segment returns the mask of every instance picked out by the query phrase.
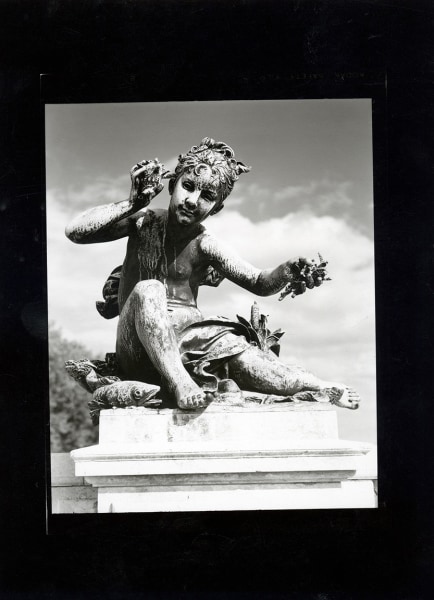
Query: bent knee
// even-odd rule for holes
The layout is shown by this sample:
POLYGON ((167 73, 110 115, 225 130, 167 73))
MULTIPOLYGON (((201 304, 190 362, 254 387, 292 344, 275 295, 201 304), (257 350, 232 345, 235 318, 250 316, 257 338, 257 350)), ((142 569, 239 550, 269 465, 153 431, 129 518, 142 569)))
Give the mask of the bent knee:
POLYGON ((159 302, 164 302, 166 299, 166 290, 164 285, 160 281, 156 280, 144 280, 146 281, 141 281, 136 284, 132 292, 132 295, 135 301, 143 302, 147 300, 151 300, 159 302))
POLYGON ((165 294, 165 288, 164 284, 157 280, 153 279, 149 280, 139 281, 135 286, 133 290, 133 294, 140 296, 146 294, 146 295, 151 294, 165 294))

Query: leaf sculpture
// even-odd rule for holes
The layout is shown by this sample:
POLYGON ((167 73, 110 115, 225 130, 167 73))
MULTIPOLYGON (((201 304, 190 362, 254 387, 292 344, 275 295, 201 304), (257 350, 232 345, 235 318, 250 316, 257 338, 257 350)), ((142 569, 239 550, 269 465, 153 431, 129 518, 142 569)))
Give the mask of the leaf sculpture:
POLYGON ((237 315, 238 321, 248 329, 252 340, 260 349, 266 352, 271 351, 279 357, 280 352, 280 345, 279 340, 285 334, 280 328, 272 332, 267 326, 267 316, 260 313, 258 304, 254 302, 251 308, 251 316, 250 321, 237 315))

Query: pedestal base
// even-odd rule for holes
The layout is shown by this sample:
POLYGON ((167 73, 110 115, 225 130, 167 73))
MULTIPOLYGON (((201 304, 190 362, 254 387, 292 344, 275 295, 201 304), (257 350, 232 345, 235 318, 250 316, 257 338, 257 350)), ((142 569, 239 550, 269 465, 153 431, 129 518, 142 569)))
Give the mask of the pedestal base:
POLYGON ((330 405, 287 405, 249 409, 208 409, 199 413, 166 409, 162 411, 140 408, 101 411, 100 442, 97 446, 72 451, 76 474, 98 488, 98 512, 142 512, 228 510, 249 510, 376 507, 376 499, 373 481, 354 479, 360 459, 373 448, 366 444, 339 440, 337 436, 337 419, 335 410, 330 405))

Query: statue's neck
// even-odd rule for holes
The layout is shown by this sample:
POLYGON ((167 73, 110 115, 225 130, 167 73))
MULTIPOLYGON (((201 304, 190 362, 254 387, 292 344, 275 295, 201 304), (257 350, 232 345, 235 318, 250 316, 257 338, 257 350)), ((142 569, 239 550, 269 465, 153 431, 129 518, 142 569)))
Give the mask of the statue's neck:
POLYGON ((166 240, 170 240, 173 245, 180 243, 184 244, 190 241, 196 237, 203 232, 203 227, 200 223, 189 226, 181 226, 177 223, 175 219, 171 219, 170 214, 169 214, 168 218, 166 234, 166 240))

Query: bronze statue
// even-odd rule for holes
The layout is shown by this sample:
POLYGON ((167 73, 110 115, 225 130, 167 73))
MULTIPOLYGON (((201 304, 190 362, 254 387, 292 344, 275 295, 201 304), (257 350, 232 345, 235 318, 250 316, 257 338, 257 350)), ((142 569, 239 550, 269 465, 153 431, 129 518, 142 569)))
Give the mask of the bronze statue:
POLYGON ((229 387, 272 396, 278 400, 288 399, 327 402, 353 409, 358 408, 360 398, 356 391, 342 384, 323 380, 300 368, 285 364, 266 346, 259 344, 248 323, 221 318, 205 319, 196 305, 200 285, 216 286, 225 278, 258 296, 298 294, 323 283, 326 278, 325 262, 320 255, 319 266, 301 256, 288 260, 275 268, 259 270, 235 254, 220 241, 208 233, 202 222, 220 211, 240 175, 251 169, 235 159, 233 150, 227 144, 205 137, 199 145, 180 156, 175 172, 167 172, 158 159, 141 161, 131 169, 131 191, 128 199, 95 207, 78 216, 66 227, 66 235, 71 241, 81 244, 107 242, 128 236, 127 252, 122 266, 112 273, 104 288, 105 303, 98 303, 98 311, 108 318, 119 315, 116 349, 116 359, 122 379, 161 386, 162 395, 181 409, 193 409, 206 406, 215 396, 223 382, 232 381, 229 387), (162 191, 164 178, 168 180, 170 199, 168 210, 146 208, 154 197, 162 191))

